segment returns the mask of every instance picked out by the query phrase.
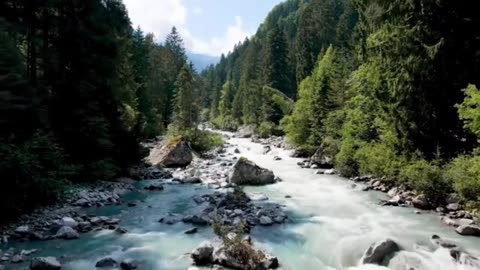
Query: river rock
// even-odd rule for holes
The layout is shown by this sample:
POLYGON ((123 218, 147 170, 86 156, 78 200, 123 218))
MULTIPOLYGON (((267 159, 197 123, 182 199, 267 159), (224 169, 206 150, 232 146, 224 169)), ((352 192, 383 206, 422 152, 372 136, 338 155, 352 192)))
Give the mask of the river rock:
POLYGON ((79 234, 76 230, 71 227, 66 226, 62 226, 57 232, 54 237, 56 238, 67 239, 67 240, 79 238, 79 234))
POLYGON ((191 257, 196 265, 203 265, 211 263, 213 260, 212 255, 213 257, 214 248, 212 244, 208 241, 204 241, 206 242, 203 242, 196 248, 191 252, 191 257))
POLYGON ((234 153, 236 154, 240 154, 240 150, 237 148, 235 148, 234 153))
POLYGON ((78 226, 78 222, 73 219, 74 218, 68 217, 63 217, 61 221, 62 225, 64 226, 73 227, 71 228, 76 228, 78 226))
POLYGON ((237 134, 236 132, 236 137, 241 138, 248 138, 252 137, 255 131, 255 127, 252 125, 247 125, 249 126, 244 126, 238 129, 237 134))
POLYGON ((242 157, 237 162, 230 173, 228 180, 231 183, 239 185, 263 185, 275 183, 275 177, 272 171, 264 168, 260 167, 251 161, 247 159, 242 157))
POLYGON ((164 189, 163 185, 159 184, 151 184, 144 187, 145 190, 153 191, 157 191, 164 190, 164 189))
POLYGON ((337 172, 336 171, 335 169, 328 169, 324 171, 324 174, 329 175, 333 175, 337 172))
POLYGON ((170 214, 161 218, 160 218, 159 222, 162 223, 169 225, 172 225, 177 223, 181 221, 182 221, 182 217, 180 215, 174 214, 170 214))
POLYGON ((136 261, 132 259, 124 259, 120 264, 120 266, 121 270, 133 270, 137 269, 138 265, 136 261))
POLYGON ((400 250, 399 246, 391 239, 387 239, 382 241, 375 243, 369 247, 362 257, 363 264, 375 264, 380 265, 394 253, 400 250))
POLYGON ((421 194, 412 199, 412 205, 416 208, 424 210, 427 210, 431 208, 430 204, 429 204, 427 199, 425 195, 421 194))
POLYGON ((192 228, 187 230, 183 233, 186 234, 194 234, 198 232, 198 229, 196 228, 192 228))
POLYGON ((35 257, 37 258, 33 258, 30 264, 30 269, 33 270, 60 270, 62 267, 58 260, 54 257, 35 257))
POLYGON ((186 166, 190 164, 193 158, 192 152, 189 146, 186 141, 181 140, 170 142, 165 142, 162 146, 152 149, 148 158, 147 159, 151 164, 162 167, 182 167, 186 166))
POLYGON ((11 259, 11 263, 16 264, 23 262, 24 259, 23 256, 22 256, 18 254, 16 255, 14 255, 11 259))
POLYGON ((97 262, 95 266, 95 267, 100 268, 114 268, 118 266, 118 264, 115 259, 108 257, 109 258, 104 258, 98 261, 97 262))
POLYGON ((451 203, 447 205, 446 208, 447 210, 452 211, 456 211, 461 210, 461 206, 457 203, 451 203))
POLYGON ((315 163, 318 167, 323 168, 331 168, 333 167, 331 163, 332 159, 325 153, 325 145, 323 142, 317 149, 313 155, 310 159, 313 163, 315 163))
POLYGON ((461 235, 470 236, 480 236, 480 227, 476 225, 462 225, 458 227, 457 226, 456 232, 461 235))
POLYGON ((15 229, 15 233, 19 235, 24 236, 30 234, 31 231, 29 226, 27 225, 22 225, 24 226, 20 226, 15 229))
POLYGON ((272 219, 268 216, 261 216, 259 221, 260 223, 260 225, 267 226, 272 225, 274 223, 272 219))
POLYGON ((431 241, 435 246, 440 247, 451 249, 452 248, 456 248, 457 246, 456 244, 452 243, 441 238, 437 235, 432 235, 431 240, 431 241))

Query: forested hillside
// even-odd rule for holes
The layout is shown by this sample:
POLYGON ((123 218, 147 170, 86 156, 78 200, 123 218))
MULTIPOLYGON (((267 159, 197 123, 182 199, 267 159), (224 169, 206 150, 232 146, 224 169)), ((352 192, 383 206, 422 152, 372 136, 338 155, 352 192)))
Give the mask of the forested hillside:
POLYGON ((0 2, 0 157, 0 176, 2 180, 0 195, 0 205, 3 219, 39 204, 55 201, 69 183, 112 179, 119 175, 125 175, 130 166, 138 164, 145 154, 139 143, 164 133, 167 126, 174 118, 176 81, 181 69, 187 67, 187 74, 182 73, 190 82, 196 74, 189 68, 182 39, 174 27, 165 42, 158 43, 152 34, 145 34, 139 29, 133 30, 125 6, 118 0, 40 1, 9 0, 0 2))
POLYGON ((268 16, 256 35, 240 43, 215 66, 211 67, 202 74, 206 82, 202 102, 206 115, 219 128, 233 130, 242 125, 254 125, 259 135, 285 134, 290 142, 306 156, 318 150, 333 159, 333 164, 343 176, 372 175, 406 185, 426 194, 432 202, 443 200, 445 195, 455 191, 463 201, 478 201, 480 193, 480 158, 478 150, 480 92, 477 88, 480 84, 480 19, 473 2, 432 1, 332 0, 289 0, 275 7, 268 16), (285 96, 296 101, 293 110, 288 109, 285 96))

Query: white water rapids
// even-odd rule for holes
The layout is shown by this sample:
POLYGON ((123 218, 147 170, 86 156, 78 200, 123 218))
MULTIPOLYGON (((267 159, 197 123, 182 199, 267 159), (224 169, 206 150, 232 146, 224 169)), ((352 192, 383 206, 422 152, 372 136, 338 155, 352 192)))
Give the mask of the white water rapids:
MULTIPOLYGON (((228 147, 226 157, 231 158, 236 147, 242 153, 233 155, 246 157, 261 166, 273 170, 283 181, 275 184, 261 187, 246 187, 247 192, 261 192, 267 195, 272 202, 283 204, 291 222, 286 224, 267 227, 255 227, 251 233, 256 245, 279 258, 282 269, 295 270, 374 270, 383 269, 406 270, 469 270, 480 269, 473 259, 464 256, 458 263, 453 260, 447 249, 437 248, 429 241, 433 233, 456 244, 475 257, 480 258, 480 238, 459 236, 452 228, 442 224, 437 214, 425 212, 418 216, 412 208, 378 206, 379 199, 384 199, 386 195, 378 192, 362 192, 360 186, 352 188, 352 182, 338 176, 316 175, 312 169, 302 169, 296 164, 300 159, 289 158, 289 151, 273 147, 271 152, 264 156, 262 145, 253 143, 248 139, 233 138, 228 141, 234 146, 228 147), (387 238, 396 241, 403 249, 391 260, 388 268, 374 265, 360 265, 361 258, 366 249, 373 243, 387 238), (279 156, 283 159, 275 162, 273 156, 279 156)), ((186 270, 192 265, 188 253, 203 241, 216 238, 209 227, 199 228, 198 234, 188 235, 182 233, 192 225, 180 223, 173 225, 159 224, 158 218, 168 213, 189 214, 195 213, 197 206, 191 199, 193 195, 214 192, 198 185, 165 185, 165 190, 157 192, 139 192, 128 195, 124 201, 135 200, 139 202, 136 207, 130 208, 125 205, 86 210, 96 215, 119 216, 122 225, 130 232, 121 236, 107 230, 82 235, 79 239, 70 241, 56 240, 41 242, 28 242, 14 244, 17 249, 39 248, 38 256, 57 256, 64 263, 63 270, 92 270, 99 258, 112 257, 119 261, 126 258, 132 258, 141 262, 140 270, 186 270)), ((10 265, 5 269, 25 269, 15 265, 10 265)))

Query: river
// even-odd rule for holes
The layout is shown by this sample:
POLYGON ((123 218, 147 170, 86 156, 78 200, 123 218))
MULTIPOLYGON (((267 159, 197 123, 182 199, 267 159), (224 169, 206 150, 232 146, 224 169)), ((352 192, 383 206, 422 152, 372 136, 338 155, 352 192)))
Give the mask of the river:
MULTIPOLYGON (((246 139, 233 138, 228 141, 241 151, 241 155, 272 171, 284 181, 272 185, 261 187, 247 187, 246 191, 263 192, 270 200, 285 205, 291 223, 269 227, 255 227, 251 233, 255 244, 278 257, 283 269, 321 270, 326 269, 389 269, 384 267, 369 265, 360 265, 360 258, 369 245, 379 240, 391 237, 404 249, 395 257, 409 267, 395 269, 436 270, 468 270, 479 269, 474 266, 453 262, 447 249, 434 249, 429 238, 434 234, 454 242, 473 255, 480 257, 480 238, 459 236, 453 229, 442 224, 438 215, 426 212, 415 214, 413 208, 383 207, 377 204, 386 195, 378 192, 362 192, 360 186, 352 188, 352 182, 340 177, 314 174, 314 170, 302 169, 296 165, 298 159, 290 158, 288 151, 273 147, 270 153, 263 155, 263 146, 246 139), (282 160, 274 161, 273 156, 280 156, 282 160)), ((94 269, 95 262, 104 257, 112 257, 116 259, 133 258, 143 263, 139 269, 153 270, 160 269, 188 269, 192 263, 187 254, 204 240, 214 238, 210 228, 200 228, 198 234, 188 235, 182 233, 192 226, 181 223, 169 225, 157 223, 160 217, 168 213, 193 214, 197 206, 191 198, 194 194, 213 192, 201 185, 166 185, 163 191, 148 193, 134 192, 124 197, 126 201, 136 200, 141 201, 136 207, 110 206, 87 210, 99 215, 118 215, 122 220, 121 225, 130 231, 121 236, 109 231, 100 231, 82 235, 80 239, 68 241, 60 240, 37 242, 15 243, 14 248, 25 249, 39 248, 39 252, 34 256, 56 256, 65 263, 62 269, 81 270, 94 269)), ((227 151, 232 154, 235 147, 229 147, 227 151)))

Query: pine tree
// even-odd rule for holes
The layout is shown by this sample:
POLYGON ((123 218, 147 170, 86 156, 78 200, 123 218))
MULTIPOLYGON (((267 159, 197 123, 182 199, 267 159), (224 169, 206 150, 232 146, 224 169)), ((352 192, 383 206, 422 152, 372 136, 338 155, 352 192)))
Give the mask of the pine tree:
POLYGON ((179 75, 175 84, 176 88, 175 105, 175 112, 174 121, 175 125, 180 131, 192 129, 195 129, 198 123, 198 110, 193 87, 193 78, 189 66, 185 65, 181 70, 179 75))
POLYGON ((278 25, 270 32, 266 46, 266 53, 264 70, 266 84, 271 87, 279 90, 288 96, 293 97, 294 95, 292 88, 288 59, 289 52, 288 51, 288 45, 284 33, 278 25))

